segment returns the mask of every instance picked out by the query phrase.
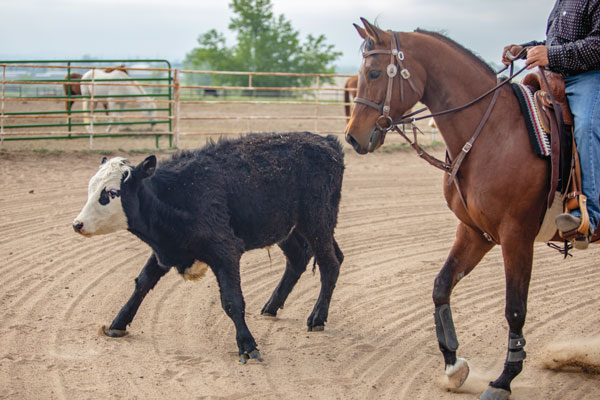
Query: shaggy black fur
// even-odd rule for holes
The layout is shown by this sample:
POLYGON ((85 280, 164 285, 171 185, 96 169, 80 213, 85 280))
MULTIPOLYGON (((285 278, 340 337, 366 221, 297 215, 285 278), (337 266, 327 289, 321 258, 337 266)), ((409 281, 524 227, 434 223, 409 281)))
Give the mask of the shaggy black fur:
POLYGON ((181 151, 156 167, 156 157, 150 156, 123 178, 121 186, 122 205, 128 220, 129 230, 152 247, 153 253, 137 279, 134 294, 112 323, 109 334, 121 335, 132 320, 145 295, 172 266, 182 273, 197 260, 207 263, 216 275, 220 287, 222 306, 235 323, 240 359, 260 358, 255 342, 244 321, 244 302, 240 285, 239 260, 244 251, 279 244, 288 259, 283 278, 262 310, 263 314, 276 315, 313 255, 320 269, 322 283, 320 296, 307 322, 309 330, 321 330, 327 319, 329 305, 343 256, 334 238, 344 169, 342 147, 335 136, 323 137, 305 133, 253 134, 234 140, 223 140, 195 151, 181 151))

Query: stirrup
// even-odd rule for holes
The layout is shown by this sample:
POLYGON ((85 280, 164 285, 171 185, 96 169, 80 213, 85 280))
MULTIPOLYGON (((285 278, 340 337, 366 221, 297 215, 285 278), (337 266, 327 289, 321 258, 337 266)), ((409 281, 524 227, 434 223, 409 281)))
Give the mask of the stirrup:
MULTIPOLYGON (((587 197, 580 193, 568 193, 565 203, 564 213, 557 216, 555 220, 558 230, 559 236, 567 241, 585 242, 586 239, 589 244, 590 225, 589 216, 587 210, 587 197), (581 217, 577 217, 570 214, 570 211, 577 209, 578 207, 581 213, 581 217)), ((586 246, 581 248, 587 248, 587 244, 586 246)), ((578 245, 576 248, 580 248, 578 245)))

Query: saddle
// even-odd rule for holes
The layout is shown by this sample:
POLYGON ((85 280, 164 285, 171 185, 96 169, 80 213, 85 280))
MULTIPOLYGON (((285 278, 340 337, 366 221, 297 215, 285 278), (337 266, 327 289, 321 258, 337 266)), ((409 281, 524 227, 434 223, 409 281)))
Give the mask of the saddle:
POLYGON ((565 125, 573 127, 573 117, 568 104, 565 92, 565 84, 563 78, 560 74, 547 70, 543 70, 544 75, 548 84, 550 90, 546 86, 541 68, 525 76, 521 83, 534 88, 535 92, 536 103, 540 109, 548 110, 539 117, 545 118, 544 124, 548 127, 547 132, 550 132, 550 122, 548 114, 549 112, 553 113, 553 109, 552 98, 559 105, 562 111, 562 118, 565 125), (548 93, 551 92, 552 99, 548 93))
MULTIPOLYGON (((568 213, 573 210, 579 208, 582 215, 582 221, 579 227, 569 232, 560 232, 551 240, 561 240, 570 241, 588 234, 589 226, 589 219, 586 206, 586 197, 581 190, 581 172, 578 154, 572 131, 573 125, 573 117, 566 98, 564 80, 560 74, 540 68, 525 76, 521 83, 535 89, 534 100, 537 106, 538 114, 543 129, 551 135, 551 185, 548 200, 548 209, 552 205, 557 190, 562 194, 563 212, 568 213)), ((600 235, 594 235, 591 241, 598 240, 600 235)))

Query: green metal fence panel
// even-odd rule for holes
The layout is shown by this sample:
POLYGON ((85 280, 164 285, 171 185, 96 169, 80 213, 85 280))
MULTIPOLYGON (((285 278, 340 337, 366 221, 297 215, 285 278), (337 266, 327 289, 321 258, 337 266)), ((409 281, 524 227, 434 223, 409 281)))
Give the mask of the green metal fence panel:
POLYGON ((71 133, 74 127, 125 125, 156 124, 168 126, 168 132, 149 133, 156 137, 157 148, 160 135, 169 136, 169 146, 172 147, 173 87, 173 71, 168 60, 160 59, 112 59, 78 60, 66 59, 64 60, 16 60, 0 61, 2 72, 2 103, 0 119, 1 140, 78 139, 76 138, 139 136, 139 134, 125 134, 71 133), (101 95, 93 96, 94 101, 105 98, 123 102, 130 98, 143 97, 168 100, 168 106, 152 108, 145 107, 121 109, 121 108, 82 110, 72 110, 73 102, 92 98, 84 96, 72 94, 71 82, 93 82, 105 86, 109 82, 119 85, 125 85, 128 81, 143 82, 140 86, 153 88, 152 93, 119 95, 101 95), (81 123, 72 121, 73 116, 85 114, 91 117, 96 113, 116 113, 151 112, 151 111, 168 113, 165 119, 130 121, 98 122, 81 123), (158 74, 150 77, 133 76, 129 79, 72 79, 71 74, 75 71, 86 71, 90 69, 104 69, 116 65, 125 65, 128 71, 158 74), (24 101, 63 100, 67 103, 65 111, 51 110, 5 112, 5 102, 19 98, 24 101), (35 70, 53 70, 66 71, 65 79, 49 78, 41 78, 35 74, 31 77, 21 77, 17 79, 6 79, 6 68, 17 68, 35 70), (40 128, 66 128, 66 134, 5 136, 5 130, 40 128), (12 117, 50 118, 58 114, 66 115, 67 123, 16 123, 6 124, 4 119, 12 117), (55 90, 53 95, 44 92, 50 88, 42 85, 52 85, 61 92, 63 84, 66 89, 66 94, 57 95, 55 90), (153 68, 141 68, 129 67, 141 63, 159 65, 153 68), (37 85, 35 93, 30 89, 37 85), (38 94, 41 86, 43 94, 38 94))

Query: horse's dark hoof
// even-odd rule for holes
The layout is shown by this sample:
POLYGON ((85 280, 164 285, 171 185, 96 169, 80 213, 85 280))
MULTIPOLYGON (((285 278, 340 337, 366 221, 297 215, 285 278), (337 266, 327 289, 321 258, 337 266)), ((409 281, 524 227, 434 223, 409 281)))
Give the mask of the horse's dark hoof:
POLYGON ((511 392, 507 390, 490 386, 488 386, 484 393, 480 396, 480 400, 508 400, 510 396, 511 392))
POLYGON ((317 332, 324 331, 325 328, 324 325, 319 325, 315 326, 308 326, 308 331, 311 332, 317 332))
POLYGON ((258 350, 256 349, 249 353, 245 353, 240 355, 240 362, 245 365, 247 361, 250 360, 254 359, 255 360, 262 361, 262 359, 258 350))
POLYGON ((105 335, 112 338, 120 338, 125 336, 129 334, 126 330, 110 329, 104 325, 103 325, 101 329, 104 335, 105 335))

